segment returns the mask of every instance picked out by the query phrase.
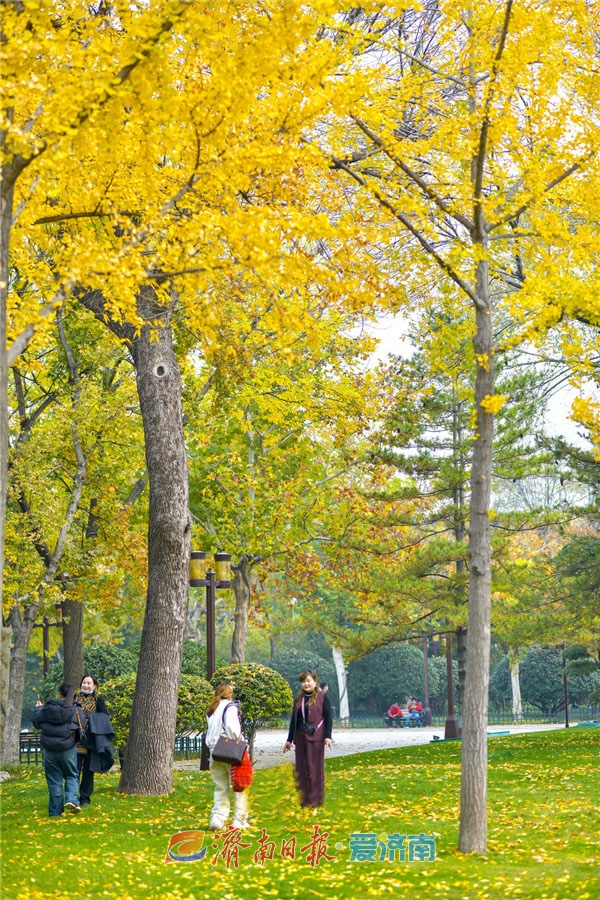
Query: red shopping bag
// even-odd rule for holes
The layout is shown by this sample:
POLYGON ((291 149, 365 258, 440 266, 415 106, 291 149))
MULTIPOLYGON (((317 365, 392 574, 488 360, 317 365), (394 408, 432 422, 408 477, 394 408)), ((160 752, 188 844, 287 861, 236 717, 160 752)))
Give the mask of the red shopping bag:
POLYGON ((247 748, 246 748, 243 755, 242 760, 240 764, 231 766, 231 781, 234 792, 241 792, 250 786, 253 780, 253 769, 251 760, 247 748))

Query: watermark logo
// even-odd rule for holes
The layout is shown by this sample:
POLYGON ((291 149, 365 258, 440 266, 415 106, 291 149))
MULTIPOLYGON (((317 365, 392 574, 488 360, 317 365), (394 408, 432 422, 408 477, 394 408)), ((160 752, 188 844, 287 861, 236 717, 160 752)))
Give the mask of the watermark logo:
POLYGON ((404 862, 430 862, 435 860, 436 856, 435 836, 426 834, 412 835, 394 833, 389 835, 385 834, 355 832, 350 834, 350 862, 373 862, 377 861, 404 862))
POLYGON ((165 860, 166 863, 178 862, 194 862, 203 860, 207 852, 207 848, 203 847, 204 835, 204 831, 182 831, 171 836, 167 850, 165 860))
MULTIPOLYGON (((354 832, 349 834, 349 843, 338 842, 333 846, 338 855, 332 855, 329 849, 330 832, 321 830, 320 825, 314 825, 307 841, 289 835, 276 842, 271 839, 266 829, 261 827, 261 836, 253 839, 232 826, 210 835, 209 844, 214 852, 206 862, 213 866, 223 865, 228 869, 238 869, 241 856, 257 865, 263 867, 277 857, 294 860, 298 858, 314 868, 322 863, 346 859, 352 863, 396 863, 433 862, 436 858, 436 836, 422 833, 409 835, 398 833, 354 832)), ((173 835, 170 839, 165 862, 192 862, 204 859, 210 847, 203 847, 204 831, 185 831, 173 835)))

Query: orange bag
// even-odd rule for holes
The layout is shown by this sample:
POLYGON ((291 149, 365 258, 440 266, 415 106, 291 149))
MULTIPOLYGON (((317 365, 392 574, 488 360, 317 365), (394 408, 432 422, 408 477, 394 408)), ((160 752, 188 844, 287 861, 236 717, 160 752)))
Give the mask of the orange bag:
POLYGON ((253 766, 247 748, 246 748, 243 755, 241 763, 236 765, 231 765, 231 781, 234 792, 240 792, 251 786, 253 779, 253 766))

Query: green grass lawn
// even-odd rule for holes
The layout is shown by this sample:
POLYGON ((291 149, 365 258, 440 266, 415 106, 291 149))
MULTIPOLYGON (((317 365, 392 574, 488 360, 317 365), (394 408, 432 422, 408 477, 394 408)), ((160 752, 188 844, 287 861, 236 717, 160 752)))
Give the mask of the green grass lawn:
POLYGON ((460 742, 392 749, 327 760, 327 803, 321 811, 300 810, 295 793, 291 765, 259 771, 251 791, 252 829, 242 835, 242 845, 229 855, 223 839, 204 833, 205 858, 195 862, 164 862, 170 838, 176 832, 205 830, 213 791, 208 773, 176 771, 174 793, 162 798, 117 795, 118 772, 97 777, 92 807, 73 817, 48 820, 46 783, 40 767, 22 767, 0 789, 2 820, 2 900, 101 900, 199 900, 244 900, 383 897, 501 900, 598 900, 600 896, 600 728, 572 728, 568 730, 489 739, 489 852, 486 857, 464 856, 457 852, 459 804, 460 742), (435 836, 436 860, 351 860, 351 846, 359 846, 354 833, 375 836, 363 839, 389 855, 395 836, 435 836), (319 859, 311 858, 311 847, 324 853, 319 859))

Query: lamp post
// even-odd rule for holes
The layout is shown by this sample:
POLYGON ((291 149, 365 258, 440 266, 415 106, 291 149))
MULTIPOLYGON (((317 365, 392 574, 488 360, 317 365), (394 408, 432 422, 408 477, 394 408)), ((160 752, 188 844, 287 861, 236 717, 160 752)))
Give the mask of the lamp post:
POLYGON ((215 611, 216 589, 231 588, 231 579, 230 554, 219 552, 214 555, 215 569, 206 570, 207 560, 207 554, 202 551, 191 551, 190 576, 189 581, 190 587, 206 587, 206 639, 207 661, 207 681, 211 678, 215 670, 215 611))
POLYGON ((48 676, 50 664, 49 649, 49 628, 56 627, 62 628, 64 624, 62 616, 62 603, 55 604, 56 618, 56 622, 50 622, 49 617, 44 615, 41 623, 34 624, 32 628, 42 628, 43 642, 43 675, 44 679, 48 676))
MULTIPOLYGON (((206 666, 207 680, 211 678, 215 670, 215 612, 216 590, 230 588, 231 582, 230 554, 219 552, 214 555, 215 569, 206 570, 207 560, 207 554, 202 551, 191 551, 189 587, 206 587, 206 644, 207 662, 206 666)), ((210 755, 204 740, 202 743, 201 770, 206 771, 210 768, 210 755)))

